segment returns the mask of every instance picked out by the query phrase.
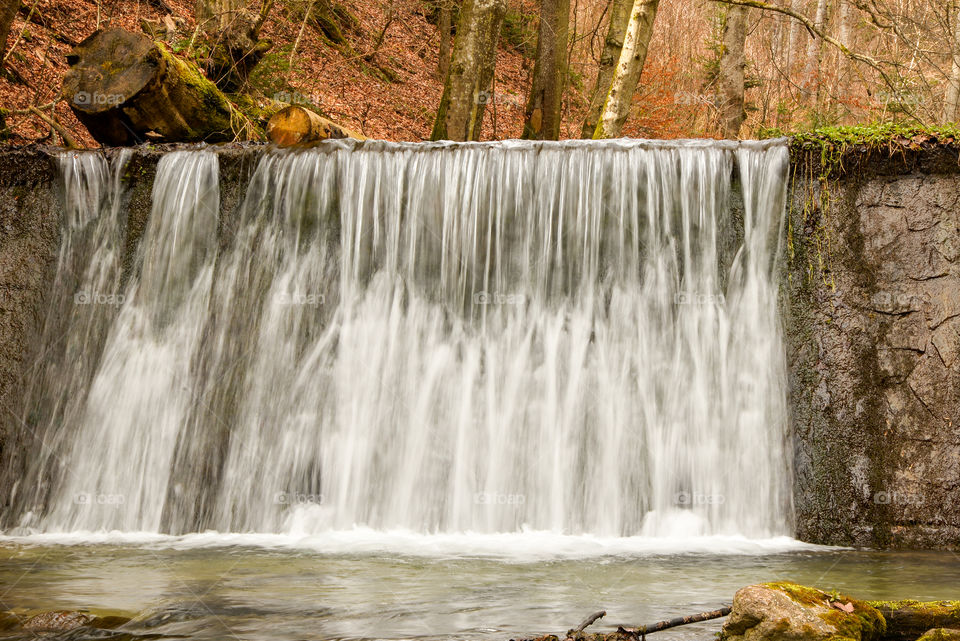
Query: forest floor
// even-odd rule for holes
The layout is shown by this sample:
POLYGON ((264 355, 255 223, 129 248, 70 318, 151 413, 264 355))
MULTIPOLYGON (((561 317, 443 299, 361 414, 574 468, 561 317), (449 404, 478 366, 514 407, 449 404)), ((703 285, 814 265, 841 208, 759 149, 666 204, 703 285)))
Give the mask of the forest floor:
MULTIPOLYGON (((251 79, 252 91, 262 105, 277 97, 284 102, 310 103, 328 117, 371 138, 411 141, 428 140, 444 83, 438 71, 439 35, 436 26, 428 22, 427 5, 421 0, 392 0, 394 14, 379 49, 366 61, 389 16, 380 2, 340 0, 358 19, 359 28, 347 34, 349 47, 335 46, 314 25, 295 19, 298 0, 278 0, 261 34, 275 43, 251 79)), ((0 76, 0 105, 11 113, 6 117, 16 145, 40 140, 51 142, 51 128, 40 118, 24 111, 31 105, 42 107, 56 101, 55 111, 57 118, 80 143, 93 146, 93 140, 71 112, 66 102, 58 99, 70 49, 99 28, 121 27, 140 32, 142 20, 159 21, 167 12, 144 0, 25 0, 10 33, 6 69, 0 76)), ((496 75, 483 132, 483 139, 517 138, 522 130, 522 116, 536 39, 535 0, 512 0, 507 26, 498 56, 496 75)), ((176 32, 165 39, 177 55, 188 55, 196 24, 192 0, 165 0, 179 20, 176 32)), ((564 137, 576 136, 581 106, 574 94, 564 137)))

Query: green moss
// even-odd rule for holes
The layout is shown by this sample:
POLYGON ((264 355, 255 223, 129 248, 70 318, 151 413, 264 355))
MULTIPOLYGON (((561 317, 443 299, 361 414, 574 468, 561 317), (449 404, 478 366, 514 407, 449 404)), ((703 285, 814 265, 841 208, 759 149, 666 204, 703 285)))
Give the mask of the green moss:
POLYGON ((176 66, 180 80, 190 87, 196 95, 200 96, 206 119, 204 123, 206 129, 223 133, 230 132, 236 138, 243 140, 263 138, 262 130, 254 124, 255 120, 246 115, 243 110, 228 100, 225 94, 221 92, 213 82, 206 78, 197 65, 172 55, 163 44, 158 43, 157 49, 167 65, 176 66))
POLYGON ((960 136, 960 128, 952 124, 926 127, 914 124, 894 123, 879 123, 853 126, 826 127, 807 132, 789 134, 794 145, 813 143, 823 146, 843 147, 856 146, 865 146, 877 149, 887 148, 896 143, 921 138, 923 142, 934 140, 943 143, 954 143, 960 136))
POLYGON ((793 160, 812 154, 819 156, 822 172, 828 174, 843 173, 845 153, 855 148, 859 151, 883 151, 891 154, 924 144, 955 145, 960 138, 960 126, 953 124, 930 126, 906 123, 877 123, 851 126, 837 126, 823 127, 807 131, 790 132, 775 128, 762 129, 757 132, 760 139, 789 136, 793 160))
POLYGON ((252 87, 266 96, 273 96, 284 93, 296 93, 288 80, 291 69, 291 56, 293 45, 289 44, 280 47, 266 54, 250 74, 248 81, 252 87))
POLYGON ((960 625, 960 601, 940 601, 924 602, 913 600, 903 600, 899 601, 872 601, 868 603, 881 612, 896 613, 903 613, 899 616, 907 617, 925 630, 940 627, 948 627, 952 625, 960 625))
POLYGON ((790 582, 774 582, 765 584, 766 587, 777 590, 784 593, 797 603, 807 607, 816 606, 826 606, 830 598, 829 594, 821 590, 804 586, 790 582))
POLYGON ((828 608, 828 611, 818 616, 836 629, 837 634, 830 637, 832 641, 848 639, 867 641, 880 638, 887 630, 886 621, 878 609, 866 602, 835 592, 828 593, 822 590, 788 582, 767 583, 766 586, 784 593, 797 603, 809 608, 828 608), (853 605, 853 612, 849 613, 833 608, 831 602, 849 603, 853 605))
POLYGON ((919 641, 960 641, 960 629, 935 628, 928 631, 917 640, 919 641))
MULTIPOLYGON (((863 602, 852 599, 848 601, 854 605, 854 611, 850 614, 833 608, 819 617, 836 628, 839 637, 867 640, 880 638, 886 632, 887 626, 886 621, 880 612, 863 602)), ((843 598, 844 603, 849 602, 843 598)))
POLYGON ((531 59, 535 56, 537 40, 537 25, 536 16, 513 8, 508 8, 503 21, 501 35, 503 41, 511 46, 524 56, 531 59))

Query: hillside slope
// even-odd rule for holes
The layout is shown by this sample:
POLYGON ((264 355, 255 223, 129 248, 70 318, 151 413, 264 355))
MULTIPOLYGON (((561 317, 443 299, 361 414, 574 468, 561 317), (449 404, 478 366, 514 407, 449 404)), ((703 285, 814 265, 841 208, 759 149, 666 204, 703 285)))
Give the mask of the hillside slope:
MULTIPOLYGON (((444 82, 438 72, 439 33, 428 21, 427 6, 422 0, 338 0, 357 18, 357 29, 343 31, 349 42, 341 47, 331 43, 315 25, 303 22, 300 0, 279 0, 274 6, 262 34, 276 43, 251 80, 255 97, 262 105, 274 98, 286 102, 310 103, 325 115, 372 138, 415 141, 428 139, 444 82), (366 61, 388 20, 389 24, 380 48, 366 61)), ((193 2, 183 0, 103 0, 40 0, 25 2, 12 29, 8 46, 15 44, 0 82, 0 105, 10 113, 6 118, 18 144, 50 138, 50 125, 25 109, 34 104, 47 112, 58 96, 67 65, 65 58, 71 47, 101 27, 120 27, 139 31, 143 20, 158 22, 168 13, 158 5, 168 5, 177 19, 176 32, 165 36, 169 47, 178 55, 189 57, 196 25, 193 2)), ((510 35, 501 41, 495 82, 483 131, 485 139, 517 137, 522 130, 522 112, 535 38, 535 3, 530 0, 512 0, 509 19, 510 35)), ((95 144, 62 100, 54 106, 57 118, 81 144, 95 144)))

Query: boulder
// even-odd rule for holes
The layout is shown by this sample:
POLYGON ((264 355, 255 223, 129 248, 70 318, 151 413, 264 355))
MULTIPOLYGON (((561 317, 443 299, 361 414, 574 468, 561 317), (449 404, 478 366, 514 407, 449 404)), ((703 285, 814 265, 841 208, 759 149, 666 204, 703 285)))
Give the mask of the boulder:
POLYGON ((721 632, 721 638, 727 641, 878 641, 886 633, 886 622, 879 611, 867 603, 844 595, 832 594, 813 588, 784 582, 755 585, 743 588, 736 593, 731 612, 721 632))
POLYGON ((960 641, 960 629, 936 628, 928 631, 920 637, 917 641, 960 641))
POLYGON ((65 631, 89 625, 93 621, 95 617, 89 615, 81 612, 71 611, 47 611, 33 616, 24 622, 22 626, 24 630, 37 631, 65 631))

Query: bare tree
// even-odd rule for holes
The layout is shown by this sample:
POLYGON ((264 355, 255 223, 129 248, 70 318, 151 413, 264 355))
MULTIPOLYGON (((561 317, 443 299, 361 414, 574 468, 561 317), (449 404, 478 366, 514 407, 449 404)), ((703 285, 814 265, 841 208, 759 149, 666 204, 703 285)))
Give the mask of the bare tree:
MULTIPOLYGON (((803 85, 808 93, 813 93, 812 88, 819 85, 817 74, 820 67, 821 53, 821 41, 816 38, 811 38, 806 53, 806 63, 803 74, 803 85)), ((817 0, 816 11, 814 20, 814 24, 818 30, 823 31, 826 20, 827 10, 827 0, 817 0)))
POLYGON ((721 131, 724 138, 739 139, 739 132, 746 117, 745 104, 745 76, 746 64, 745 47, 748 8, 734 5, 727 8, 723 22, 722 37, 722 49, 719 64, 719 80, 721 131))
POLYGON ((952 60, 950 76, 948 80, 944 101, 944 107, 942 117, 943 121, 954 123, 960 121, 960 8, 954 15, 954 34, 951 50, 951 56, 952 60))
POLYGON ((629 113, 630 104, 642 73, 657 12, 659 0, 634 0, 621 53, 593 138, 600 139, 618 137, 629 113))
POLYGON ((533 73, 533 81, 526 109, 523 138, 530 139, 559 140, 562 106, 562 99, 566 83, 567 66, 566 62, 570 5, 570 0, 542 0, 537 48, 533 73))
POLYGON ((494 75, 498 39, 506 10, 506 0, 465 0, 461 8, 451 61, 431 138, 435 140, 445 139, 463 141, 479 139, 485 107, 493 98, 489 90, 494 75))
POLYGON ((633 6, 632 0, 612 0, 609 5, 610 13, 607 34, 599 63, 597 77, 592 91, 590 104, 583 121, 581 133, 581 138, 592 138, 603 108, 623 46, 623 41, 633 6))

